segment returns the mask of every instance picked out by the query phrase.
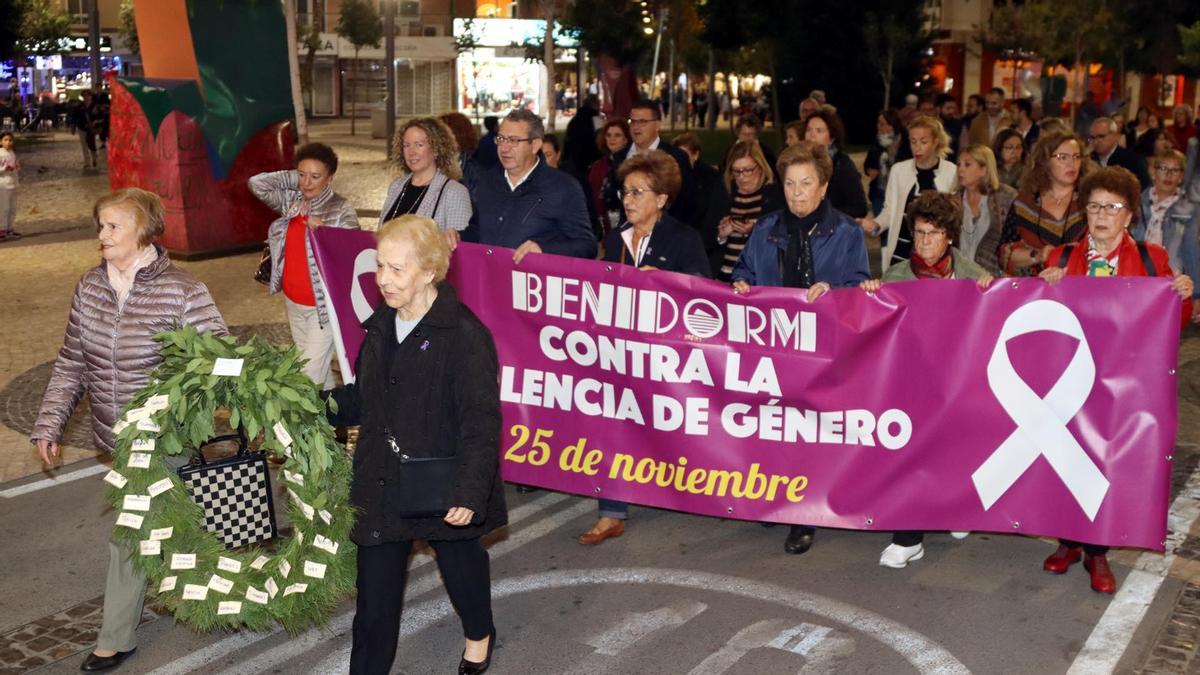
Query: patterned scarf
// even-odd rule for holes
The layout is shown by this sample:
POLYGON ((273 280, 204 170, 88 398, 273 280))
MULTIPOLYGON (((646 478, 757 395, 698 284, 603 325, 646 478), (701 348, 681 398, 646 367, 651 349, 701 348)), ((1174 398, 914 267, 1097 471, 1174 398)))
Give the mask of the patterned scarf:
POLYGON ((1089 234, 1087 238, 1088 248, 1086 253, 1087 269, 1087 276, 1100 277, 1107 277, 1116 276, 1119 262, 1120 244, 1107 254, 1102 254, 1096 249, 1093 237, 1089 234))
POLYGON ((1167 211, 1183 196, 1182 190, 1178 190, 1173 194, 1163 198, 1158 198, 1155 191, 1151 189, 1151 204, 1145 237, 1145 242, 1163 245, 1163 225, 1167 211))
POLYGON ((914 250, 910 259, 910 265, 916 279, 947 279, 952 277, 953 271, 951 249, 948 247, 940 259, 931 265, 926 263, 914 250))

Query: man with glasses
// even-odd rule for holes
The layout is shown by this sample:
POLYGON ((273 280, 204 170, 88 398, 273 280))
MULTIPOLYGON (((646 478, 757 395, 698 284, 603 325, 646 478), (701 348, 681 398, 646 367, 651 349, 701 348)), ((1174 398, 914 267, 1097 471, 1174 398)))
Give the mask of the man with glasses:
MULTIPOLYGON (((630 114, 629 123, 633 143, 626 155, 625 159, 654 150, 660 150, 671 156, 679 167, 682 179, 682 186, 678 197, 668 210, 670 215, 694 228, 699 229, 699 224, 695 219, 695 188, 691 165, 686 155, 682 150, 662 141, 659 135, 661 124, 661 113, 656 103, 648 100, 640 100, 634 106, 630 114)), ((615 162, 611 173, 615 177, 619 165, 615 162)))
POLYGON ((1099 117, 1092 122, 1087 140, 1092 150, 1093 158, 1103 166, 1121 167, 1130 171, 1137 178, 1142 189, 1151 185, 1146 163, 1140 155, 1118 145, 1121 134, 1115 121, 1107 117, 1099 117))
POLYGON ((596 257, 597 245, 589 219, 582 187, 570 175, 552 168, 540 157, 544 127, 540 117, 528 110, 512 110, 501 122, 495 139, 500 166, 482 173, 472 194, 475 206, 472 224, 465 234, 466 240, 515 249, 514 262, 519 263, 528 253, 549 253, 573 257, 592 258, 596 257))

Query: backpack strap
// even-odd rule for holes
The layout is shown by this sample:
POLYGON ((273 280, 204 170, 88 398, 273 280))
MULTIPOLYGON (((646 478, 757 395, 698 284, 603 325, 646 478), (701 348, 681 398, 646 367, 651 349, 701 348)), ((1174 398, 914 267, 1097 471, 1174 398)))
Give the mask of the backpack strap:
POLYGON ((1057 267, 1066 269, 1068 261, 1075 248, 1076 244, 1071 243, 1064 246, 1063 252, 1058 261, 1057 267))
POLYGON ((1148 247, 1145 242, 1141 241, 1136 242, 1136 243, 1146 276, 1153 277, 1157 276, 1157 272, 1149 252, 1148 247))

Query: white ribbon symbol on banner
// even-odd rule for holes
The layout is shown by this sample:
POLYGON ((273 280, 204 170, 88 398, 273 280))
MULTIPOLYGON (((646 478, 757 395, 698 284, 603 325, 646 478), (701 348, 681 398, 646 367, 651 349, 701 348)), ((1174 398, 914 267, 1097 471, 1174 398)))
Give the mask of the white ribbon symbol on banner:
POLYGON ((375 272, 377 263, 376 256, 376 248, 362 250, 357 256, 354 262, 351 295, 352 306, 360 323, 371 317, 375 309, 367 299, 361 285, 361 276, 370 272, 375 272))
POLYGON ((1016 310, 1005 321, 987 367, 988 382, 997 400, 1018 427, 973 474, 972 479, 985 509, 989 509, 1027 470, 1039 456, 1044 456, 1086 514, 1093 522, 1110 483, 1065 426, 1082 407, 1095 383, 1096 369, 1087 341, 1077 317, 1065 305, 1049 300, 1038 300, 1016 310), (1079 342, 1075 354, 1058 380, 1044 398, 1040 398, 1017 374, 1008 356, 1007 343, 1018 336, 1046 330, 1076 338, 1079 342))

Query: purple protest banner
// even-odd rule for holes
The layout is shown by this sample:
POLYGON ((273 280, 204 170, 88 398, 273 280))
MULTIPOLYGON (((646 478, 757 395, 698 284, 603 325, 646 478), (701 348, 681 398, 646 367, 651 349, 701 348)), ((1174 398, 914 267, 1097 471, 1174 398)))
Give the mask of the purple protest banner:
MULTIPOLYGON (((1169 480, 1176 425, 1175 375, 1180 309, 1166 279, 1067 279, 1054 288, 1037 279, 996 281, 985 293, 968 281, 891 283, 872 296, 857 289, 835 290, 809 305, 794 289, 758 288, 741 297, 720 283, 669 273, 636 271, 631 267, 534 254, 515 266, 507 249, 462 244, 452 259, 450 279, 462 299, 491 329, 498 349, 503 410, 502 469, 506 480, 580 494, 722 517, 870 530, 969 530, 1059 536, 1093 543, 1162 550, 1165 534, 1169 480)), ((322 277, 357 278, 347 265, 322 277)), ((329 231, 339 247, 351 248, 342 231, 329 231)), ((359 260, 363 248, 341 256, 359 260)), ((354 303, 330 301, 343 311, 354 303)))
POLYGON ((504 421, 501 464, 507 480, 577 493, 716 516, 872 530, 982 530, 1062 537, 1110 545, 1162 549, 1165 533, 1169 479, 1176 424, 1175 375, 1181 308, 1166 279, 1067 279, 1055 288, 1038 279, 998 281, 984 293, 971 281, 890 283, 874 296, 856 289, 833 291, 810 305, 793 289, 756 288, 739 297, 723 284, 674 274, 640 272, 626 266, 532 254, 515 267, 507 250, 461 245, 452 262, 452 280, 462 299, 493 331, 499 353, 504 421))
POLYGON ((344 379, 348 382, 353 380, 355 362, 365 334, 360 324, 368 318, 382 299, 375 282, 376 256, 374 232, 336 228, 319 228, 309 232, 310 241, 324 287, 329 317, 334 334, 336 349, 344 379))

